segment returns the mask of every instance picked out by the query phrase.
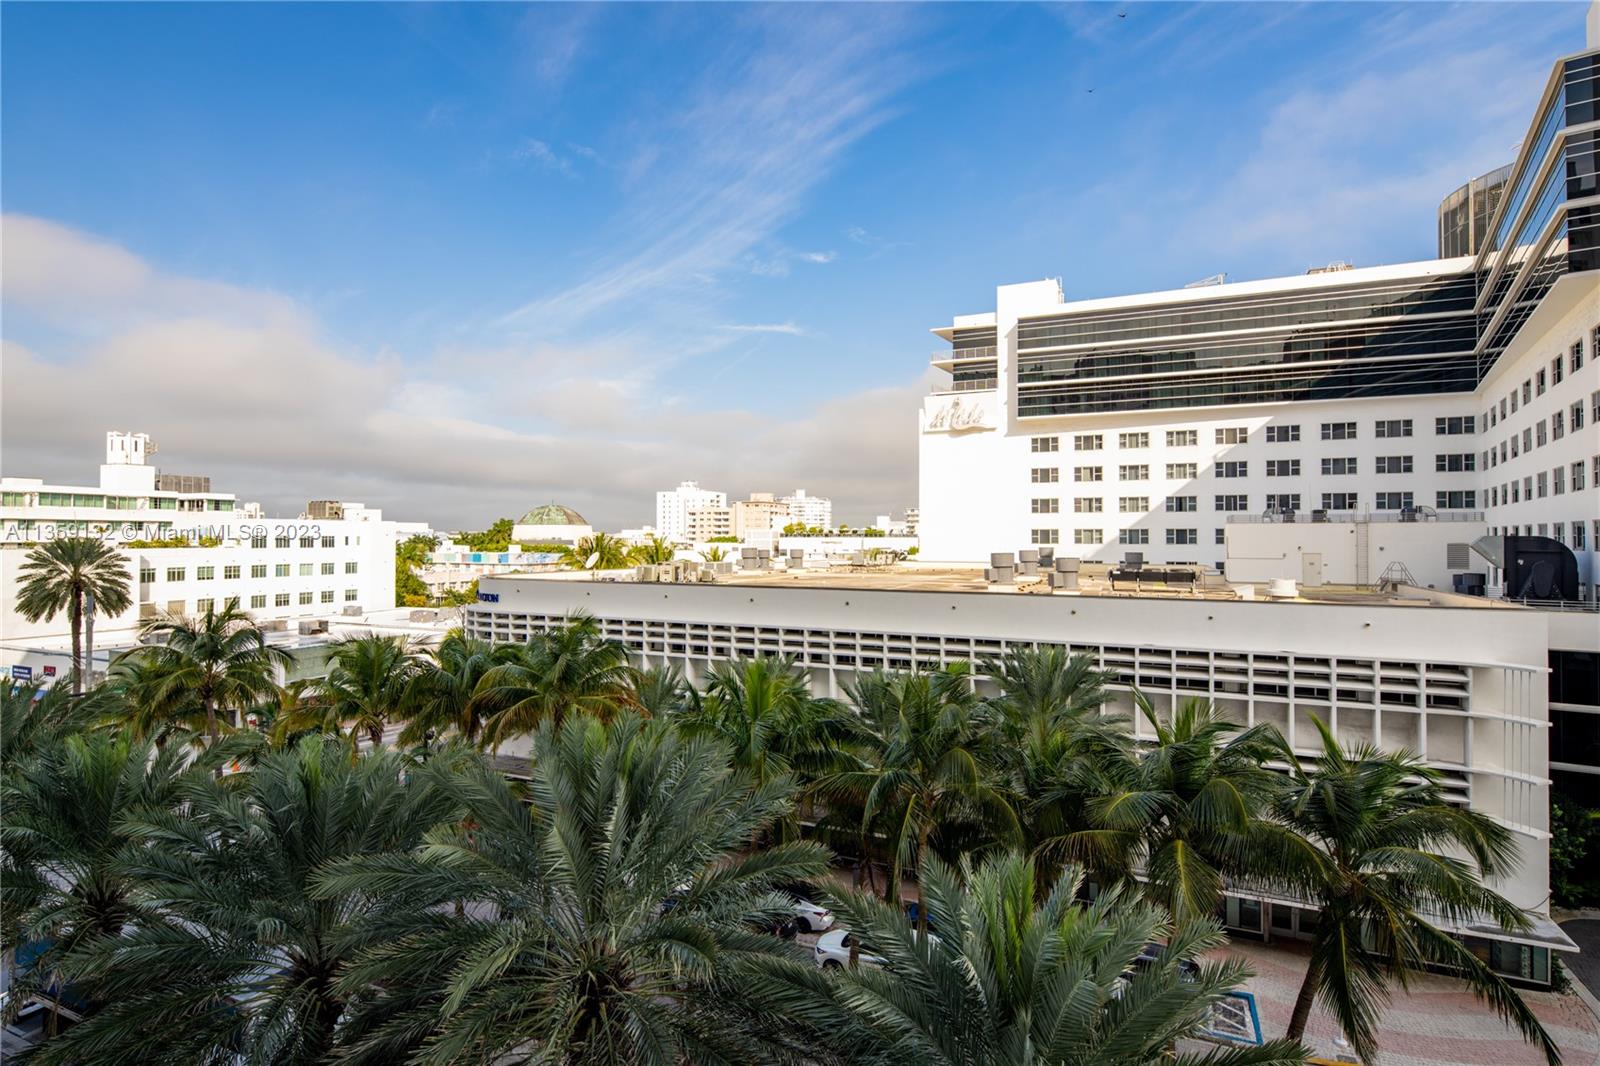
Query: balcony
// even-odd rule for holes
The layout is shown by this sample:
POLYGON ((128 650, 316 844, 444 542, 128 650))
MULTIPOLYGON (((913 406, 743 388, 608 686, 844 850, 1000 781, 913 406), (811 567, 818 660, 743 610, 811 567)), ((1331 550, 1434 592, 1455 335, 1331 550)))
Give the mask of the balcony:
POLYGON ((1486 520, 1484 512, 1472 510, 1436 510, 1425 506, 1401 510, 1369 511, 1333 511, 1318 509, 1306 511, 1273 511, 1256 514, 1231 514, 1227 516, 1227 523, 1269 524, 1274 523, 1336 523, 1350 524, 1357 523, 1481 523, 1486 520))

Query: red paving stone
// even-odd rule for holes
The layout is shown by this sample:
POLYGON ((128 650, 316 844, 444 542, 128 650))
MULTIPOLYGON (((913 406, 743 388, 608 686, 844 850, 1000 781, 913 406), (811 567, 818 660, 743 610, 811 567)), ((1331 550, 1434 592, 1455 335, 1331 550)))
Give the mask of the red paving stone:
MULTIPOLYGON (((1471 994, 1462 982, 1442 975, 1426 974, 1414 978, 1407 989, 1394 989, 1385 1013, 1376 1066, 1539 1066, 1545 1059, 1471 994)), ((1256 974, 1245 986, 1255 995, 1264 1034, 1270 1038, 1284 1034, 1305 971, 1307 954, 1306 946, 1288 941, 1264 944, 1238 940, 1222 951, 1243 958, 1256 974)), ((1525 991, 1524 998, 1560 1047, 1565 1066, 1592 1066, 1600 1061, 1600 1023, 1577 995, 1525 991)), ((1320 1007, 1314 1007, 1305 1041, 1315 1054, 1336 1059, 1338 1027, 1320 1007)))

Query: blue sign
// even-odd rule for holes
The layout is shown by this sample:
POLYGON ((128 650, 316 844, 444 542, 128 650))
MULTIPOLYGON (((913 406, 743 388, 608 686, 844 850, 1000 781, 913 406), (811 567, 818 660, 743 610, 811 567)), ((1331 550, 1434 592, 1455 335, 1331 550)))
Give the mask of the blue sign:
POLYGON ((478 602, 484 602, 495 603, 499 602, 500 597, 498 593, 489 593, 480 591, 477 595, 478 602))
POLYGON ((27 681, 31 680, 32 676, 32 669, 30 666, 18 665, 13 665, 11 669, 11 675, 14 680, 27 681))

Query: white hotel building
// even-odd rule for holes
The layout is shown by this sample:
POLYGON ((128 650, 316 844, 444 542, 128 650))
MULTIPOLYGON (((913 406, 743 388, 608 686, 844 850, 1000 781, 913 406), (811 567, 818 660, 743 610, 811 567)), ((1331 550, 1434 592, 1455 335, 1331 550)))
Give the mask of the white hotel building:
MULTIPOLYGON (((635 572, 484 577, 466 628, 488 640, 521 641, 583 610, 646 665, 673 664, 695 680, 713 663, 754 655, 791 655, 809 668, 816 691, 838 695, 862 671, 973 662, 1018 646, 1056 644, 1089 657, 1110 676, 1124 708, 1135 686, 1164 711, 1188 696, 1209 698, 1242 724, 1272 723, 1303 753, 1317 751, 1314 714, 1346 741, 1414 750, 1442 773, 1453 796, 1513 830, 1522 866, 1495 886, 1534 919, 1526 936, 1467 922, 1453 928, 1498 971, 1537 985, 1551 981, 1550 953, 1574 947, 1549 917, 1549 804, 1553 784, 1600 807, 1600 616, 1595 599, 1600 497, 1600 43, 1557 63, 1516 162, 1449 198, 1441 210, 1441 248, 1468 253, 1434 261, 1069 303, 1055 281, 999 287, 994 311, 960 317, 936 331, 952 345, 934 361, 952 377, 921 409, 920 561, 890 568, 797 566, 696 575, 692 583, 662 583, 635 572), (1581 598, 1553 603, 1513 602, 1469 543, 1489 532, 1555 537, 1577 560, 1581 598), (1046 545, 1082 572, 1073 586, 978 569, 990 554, 1046 545), (1193 564, 1192 584, 1115 582, 1109 568, 1137 551, 1148 564, 1193 564), (1486 575, 1488 596, 1449 592, 1458 573, 1486 575)), ((1233 886, 1225 910, 1229 928, 1248 936, 1303 937, 1316 916, 1302 902, 1233 886)))
MULTIPOLYGON (((132 608, 120 616, 96 619, 97 641, 103 646, 127 642, 141 620, 163 612, 194 614, 232 601, 269 625, 388 609, 394 607, 394 558, 396 539, 422 528, 383 519, 380 511, 345 502, 339 519, 263 517, 257 505, 239 503, 234 495, 211 491, 210 478, 160 473, 148 461, 155 448, 146 435, 110 432, 97 486, 69 485, 22 477, 0 477, 0 617, 4 622, 1 663, 32 674, 40 649, 60 644, 69 631, 66 615, 30 623, 15 611, 21 568, 30 547, 55 537, 89 535, 120 545, 182 539, 182 546, 125 546, 123 554, 134 592, 132 608)), ((60 663, 46 662, 51 674, 64 677, 65 654, 60 663)))

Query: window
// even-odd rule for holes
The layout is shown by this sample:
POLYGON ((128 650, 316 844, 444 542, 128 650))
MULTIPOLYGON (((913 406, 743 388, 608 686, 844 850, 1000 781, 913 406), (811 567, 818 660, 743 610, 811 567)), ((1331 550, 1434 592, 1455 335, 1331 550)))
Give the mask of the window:
POLYGON ((1054 545, 1059 543, 1059 531, 1055 529, 1036 529, 1032 530, 1031 540, 1034 545, 1054 545))
POLYGON ((1332 493, 1323 493, 1321 498, 1323 510, 1336 511, 1350 511, 1358 509, 1358 499, 1356 493, 1346 492, 1336 492, 1332 493))
POLYGON ((1300 438, 1300 427, 1297 423, 1293 425, 1266 426, 1266 442, 1271 443, 1283 443, 1298 442, 1300 438))
MULTIPOLYGON (((1574 521, 1572 529, 1572 547, 1578 550, 1585 550, 1585 531, 1582 522, 1574 521)), ((1597 539, 1600 539, 1600 532, 1597 532, 1597 539)))
POLYGON ((1409 455, 1401 456, 1381 456, 1376 458, 1376 474, 1396 474, 1413 472, 1413 457, 1409 455))
POLYGON ((319 595, 319 601, 322 603, 334 603, 334 592, 331 590, 322 590, 319 595))
POLYGON ((1506 398, 1502 397, 1499 404, 1499 418, 1502 420, 1507 417, 1506 398))
POLYGON ((274 565, 274 576, 279 578, 288 577, 291 571, 290 564, 283 563, 279 563, 274 565))
POLYGON ((1092 450, 1099 450, 1103 448, 1103 436, 1099 434, 1077 434, 1074 439, 1074 448, 1079 451, 1092 450))
POLYGON ((152 566, 142 564, 139 573, 139 581, 143 584, 153 583, 156 579, 156 569, 152 566))
POLYGON ((240 578, 241 574, 241 569, 239 565, 226 565, 224 568, 224 574, 223 576, 225 580, 236 580, 240 578))
POLYGON ((1150 444, 1150 434, 1146 432, 1127 432, 1119 434, 1119 447, 1123 449, 1139 449, 1148 448, 1150 444))
POLYGON ((1550 416, 1551 440, 1561 440, 1565 433, 1565 412, 1561 411, 1556 411, 1550 416))
POLYGON ((1197 530, 1190 528, 1176 529, 1170 528, 1165 531, 1165 542, 1170 545, 1193 545, 1198 543, 1197 530))
POLYGON ((1333 422, 1321 424, 1321 440, 1338 440, 1355 439, 1357 435, 1357 424, 1353 422, 1333 422))
POLYGON ((250 609, 262 609, 266 607, 267 603, 267 598, 265 594, 251 595, 250 604, 250 609))
POLYGON ((299 577, 313 576, 315 564, 309 563, 299 564, 299 577))
POLYGON ((1518 409, 1518 396, 1515 390, 1513 390, 1510 395, 1510 413, 1516 413, 1518 409))
POLYGON ((1475 416, 1453 416, 1437 418, 1435 432, 1439 435, 1458 435, 1471 434, 1475 432, 1475 416))
POLYGON ((1340 457, 1336 458, 1322 458, 1321 463, 1321 473, 1325 476, 1332 476, 1355 475, 1358 471, 1358 460, 1354 457, 1340 457))
POLYGON ((1198 430, 1189 430, 1170 430, 1166 432, 1166 442, 1168 447, 1196 446, 1198 442, 1198 430))
POLYGON ((1033 483, 1057 483, 1059 480, 1059 470, 1056 468, 1033 468, 1031 472, 1031 479, 1033 483))
POLYGON ((1522 440, 1522 451, 1527 452, 1532 450, 1533 446, 1532 426, 1523 429, 1522 440))
MULTIPOLYGON (((1054 514, 1059 512, 1059 498, 1033 498, 1032 503, 1032 514, 1054 514)), ((347 568, 354 565, 355 564, 347 564, 347 568)))
POLYGON ((1571 488, 1574 492, 1583 490, 1585 486, 1584 483, 1584 464, 1581 460, 1571 464, 1569 468, 1571 488))
POLYGON ((265 578, 267 575, 267 564, 252 564, 251 569, 251 578, 265 578))
POLYGON ((1472 509, 1476 507, 1476 492, 1472 490, 1437 491, 1435 506, 1439 509, 1472 509))
POLYGON ((1216 495, 1215 500, 1215 510, 1225 512, 1242 512, 1248 510, 1248 496, 1244 494, 1229 494, 1227 495, 1216 495))
POLYGON ((1565 468, 1561 466, 1555 466, 1551 472, 1551 483, 1552 495, 1563 495, 1565 491, 1565 468))
POLYGON ((1600 391, 1591 394, 1591 409, 1593 413, 1592 421, 1600 426, 1600 391))
POLYGON ((358 589, 346 589, 344 593, 344 600, 347 602, 351 602, 357 600, 358 596, 358 589))
POLYGON ((1169 463, 1166 467, 1166 475, 1168 479, 1182 480, 1187 479, 1193 479, 1197 477, 1198 463, 1169 463))
POLYGON ((215 601, 211 598, 200 598, 196 600, 196 613, 203 614, 214 611, 215 601))
POLYGON ((1531 390, 1531 381, 1525 380, 1521 387, 1521 393, 1522 403, 1526 405, 1531 402, 1532 397, 1531 390))
POLYGON ((1150 509, 1150 502, 1149 497, 1141 496, 1125 496, 1119 498, 1119 512, 1124 513, 1147 513, 1150 509))
POLYGON ((1118 543, 1124 545, 1147 545, 1149 541, 1149 529, 1137 528, 1135 529, 1124 529, 1119 532, 1118 543))
POLYGON ((180 582, 186 580, 186 568, 182 567, 169 567, 166 571, 166 580, 169 582, 180 582))
POLYGON ((1477 457, 1470 453, 1449 453, 1436 455, 1436 472, 1469 472, 1475 470, 1477 457))
POLYGON ((1564 360, 1559 356, 1551 362, 1552 385, 1560 384, 1563 380, 1564 370, 1564 360))
POLYGON ((1248 435, 1248 427, 1218 427, 1214 433, 1214 440, 1216 444, 1234 445, 1246 443, 1248 435))
POLYGON ((305 549, 317 547, 317 538, 310 536, 301 536, 298 542, 300 548, 305 549))
POLYGON ((1225 529, 1221 527, 1217 527, 1214 531, 1214 543, 1218 545, 1224 545, 1226 541, 1225 533, 1225 529))
POLYGON ((1143 481, 1149 479, 1149 465, 1139 464, 1137 465, 1125 465, 1119 466, 1119 479, 1125 481, 1143 481))
POLYGON ((1378 511, 1408 510, 1414 507, 1413 492, 1395 492, 1377 492, 1375 506, 1378 511))
POLYGON ((1197 510, 1197 496, 1168 496, 1165 502, 1165 511, 1170 512, 1193 512, 1197 510))
POLYGON ((1059 451, 1059 437, 1053 436, 1031 438, 1031 452, 1036 453, 1054 453, 1059 451))
POLYGON ((313 601, 313 593, 309 591, 303 591, 298 594, 298 603, 301 605, 310 605, 313 601))
POLYGON ((1074 529, 1074 543, 1081 545, 1097 545, 1103 543, 1103 532, 1100 528, 1093 529, 1074 529))
POLYGON ((1549 480, 1547 472, 1539 471, 1536 476, 1537 498, 1545 498, 1548 494, 1548 486, 1549 480))
MULTIPOLYGON (((1570 352, 1569 368, 1571 372, 1576 373, 1583 365, 1584 356, 1582 339, 1573 343, 1570 352)), ((1600 338, 1600 331, 1597 331, 1596 336, 1600 338)))
POLYGON ((1218 478, 1243 478, 1248 476, 1248 463, 1244 461, 1227 461, 1216 463, 1215 473, 1218 478))
POLYGON ((1547 425, 1546 420, 1540 419, 1535 426, 1535 436, 1536 446, 1543 447, 1547 442, 1547 425))
POLYGON ((254 549, 263 549, 267 547, 267 537, 263 534, 258 534, 251 537, 251 547, 254 549))
POLYGON ((1285 459, 1281 460, 1266 460, 1266 476, 1273 477, 1299 476, 1301 471, 1301 461, 1297 459, 1285 459))
POLYGON ((321 548, 332 548, 336 546, 336 539, 332 536, 322 536, 320 544, 321 548))
MULTIPOLYGON (((1569 414, 1570 428, 1575 432, 1583 428, 1584 424, 1584 408, 1582 402, 1577 402, 1572 404, 1569 410, 1569 414)), ((1595 420, 1600 423, 1600 417, 1595 420)))
POLYGON ((1074 513, 1101 513, 1103 509, 1103 499, 1098 497, 1076 497, 1074 501, 1074 513))
POLYGON ((335 564, 332 562, 323 562, 320 567, 320 573, 324 575, 330 575, 335 573, 335 564))
POLYGON ((1375 425, 1375 434, 1377 438, 1386 439, 1409 437, 1413 436, 1413 420, 1409 419, 1379 420, 1375 425))
POLYGON ((1269 512, 1296 511, 1300 510, 1300 494, 1268 494, 1266 498, 1266 508, 1269 512))
POLYGON ((291 598, 289 593, 277 593, 274 597, 274 604, 278 607, 290 606, 291 598))
POLYGON ((358 572, 358 563, 355 561, 346 561, 344 568, 344 572, 347 574, 354 574, 358 572))
POLYGON ((196 580, 215 580, 215 566, 200 566, 196 568, 196 580))
POLYGON ((1081 466, 1074 469, 1074 481, 1079 482, 1099 482, 1103 480, 1103 468, 1098 466, 1087 467, 1081 466))

